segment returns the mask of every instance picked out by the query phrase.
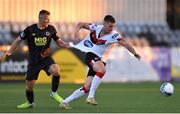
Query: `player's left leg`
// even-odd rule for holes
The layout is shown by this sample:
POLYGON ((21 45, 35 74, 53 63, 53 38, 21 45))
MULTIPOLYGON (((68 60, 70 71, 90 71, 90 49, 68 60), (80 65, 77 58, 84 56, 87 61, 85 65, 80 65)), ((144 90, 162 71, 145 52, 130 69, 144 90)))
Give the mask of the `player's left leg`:
POLYGON ((26 80, 26 96, 28 101, 24 103, 17 106, 17 108, 21 109, 32 108, 34 107, 34 94, 33 90, 36 80, 26 80))
POLYGON ((94 64, 93 62, 93 69, 96 73, 96 74, 93 79, 92 82, 90 89, 89 94, 86 100, 86 102, 93 105, 97 105, 98 104, 95 100, 94 95, 95 97, 95 93, 97 89, 101 82, 101 80, 104 75, 106 71, 105 69, 105 65, 100 59, 98 62, 97 60, 94 64))
POLYGON ((79 98, 89 92, 89 90, 93 77, 92 76, 88 76, 84 85, 84 86, 76 90, 68 97, 64 100, 64 102, 68 103, 74 100, 79 98))
POLYGON ((37 66, 39 65, 36 66, 28 65, 28 69, 26 74, 26 78, 25 83, 26 81, 26 97, 28 101, 24 103, 17 106, 17 108, 24 109, 29 108, 33 108, 35 106, 34 103, 34 93, 33 89, 36 81, 38 79, 38 75, 41 69, 40 66, 42 65, 37 66))
POLYGON ((75 100, 83 96, 88 93, 90 88, 93 77, 94 76, 88 76, 86 79, 86 81, 83 87, 80 88, 76 90, 69 96, 61 103, 60 104, 60 108, 65 109, 71 109, 71 107, 69 105, 70 102, 75 100))
POLYGON ((51 97, 59 103, 63 101, 63 99, 58 95, 57 91, 59 86, 60 75, 59 71, 60 72, 58 64, 52 64, 49 69, 49 72, 53 75, 52 80, 52 89, 51 87, 52 92, 50 94, 51 97))

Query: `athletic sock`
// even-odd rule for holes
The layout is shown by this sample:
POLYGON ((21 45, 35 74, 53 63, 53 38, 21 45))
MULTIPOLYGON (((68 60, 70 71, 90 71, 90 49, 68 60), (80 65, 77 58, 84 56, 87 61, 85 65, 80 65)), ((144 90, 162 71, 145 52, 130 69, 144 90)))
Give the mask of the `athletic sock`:
POLYGON ((27 99, 31 105, 34 101, 34 93, 35 92, 31 91, 26 90, 26 95, 27 99))
POLYGON ((53 76, 52 79, 52 92, 56 93, 57 90, 59 85, 60 76, 53 76))
POLYGON ((83 87, 80 88, 76 90, 68 97, 63 101, 67 103, 68 103, 76 99, 80 98, 80 97, 85 95, 88 91, 83 87))
POLYGON ((57 92, 52 92, 54 91, 51 92, 52 96, 53 96, 57 94, 57 92))
POLYGON ((94 98, 95 92, 98 87, 99 86, 101 82, 101 78, 96 75, 95 75, 92 81, 92 82, 89 93, 88 98, 94 98))

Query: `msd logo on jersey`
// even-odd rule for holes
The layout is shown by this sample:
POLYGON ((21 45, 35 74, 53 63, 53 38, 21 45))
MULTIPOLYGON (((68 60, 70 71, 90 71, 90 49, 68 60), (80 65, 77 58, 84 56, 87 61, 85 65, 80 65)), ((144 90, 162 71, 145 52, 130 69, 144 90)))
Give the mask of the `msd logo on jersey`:
POLYGON ((92 45, 91 41, 87 40, 85 40, 84 43, 85 46, 91 48, 93 47, 93 43, 92 45))
POLYGON ((42 46, 47 44, 47 37, 35 37, 34 41, 37 47, 38 46, 42 46))

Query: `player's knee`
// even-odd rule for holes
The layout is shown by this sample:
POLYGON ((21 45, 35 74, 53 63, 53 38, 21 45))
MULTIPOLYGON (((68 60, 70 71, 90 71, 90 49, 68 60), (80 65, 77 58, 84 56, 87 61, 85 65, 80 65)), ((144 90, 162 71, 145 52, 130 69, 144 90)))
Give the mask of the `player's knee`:
POLYGON ((35 82, 35 80, 29 81, 26 80, 26 90, 29 91, 33 91, 34 86, 35 82))
POLYGON ((95 71, 97 75, 98 72, 98 77, 100 75, 104 75, 106 71, 106 70, 105 66, 100 67, 99 65, 98 67, 94 67, 94 71, 95 71))
POLYGON ((57 71, 55 71, 51 73, 53 74, 51 75, 55 76, 59 76, 61 74, 57 71))
POLYGON ((51 68, 52 74, 54 76, 59 76, 60 72, 59 74, 59 66, 55 65, 57 66, 55 66, 51 68))
POLYGON ((102 69, 101 67, 98 71, 97 69, 96 76, 97 76, 101 78, 103 77, 106 72, 106 70, 104 66, 102 69))
POLYGON ((33 86, 26 86, 26 90, 29 91, 33 91, 33 86))
POLYGON ((97 77, 102 78, 105 74, 106 71, 104 70, 102 71, 100 71, 96 72, 96 76, 99 76, 97 77))

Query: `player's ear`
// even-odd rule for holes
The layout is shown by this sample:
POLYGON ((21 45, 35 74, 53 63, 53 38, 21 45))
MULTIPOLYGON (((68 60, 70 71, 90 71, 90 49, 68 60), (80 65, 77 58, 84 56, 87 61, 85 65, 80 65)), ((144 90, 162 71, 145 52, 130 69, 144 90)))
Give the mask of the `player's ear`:
POLYGON ((38 19, 40 19, 40 13, 38 16, 38 19))
POLYGON ((106 25, 106 23, 107 22, 103 21, 103 25, 106 25))
POLYGON ((40 14, 39 13, 38 19, 41 20, 42 19, 42 15, 40 14))

